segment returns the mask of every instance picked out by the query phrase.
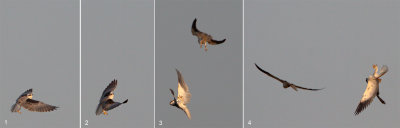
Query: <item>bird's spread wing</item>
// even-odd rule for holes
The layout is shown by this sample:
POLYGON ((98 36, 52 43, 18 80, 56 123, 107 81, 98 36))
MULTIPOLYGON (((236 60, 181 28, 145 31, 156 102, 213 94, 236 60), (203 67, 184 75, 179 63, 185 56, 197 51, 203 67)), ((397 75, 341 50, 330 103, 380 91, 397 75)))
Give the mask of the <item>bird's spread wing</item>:
POLYGON ((197 19, 195 18, 192 24, 191 30, 192 34, 193 35, 197 36, 200 32, 201 33, 197 28, 196 25, 197 19))
POLYGON ((100 102, 104 97, 105 96, 114 91, 117 86, 117 80, 114 79, 110 84, 109 82, 109 84, 105 89, 102 94, 102 97, 100 98, 100 102))
POLYGON ((386 104, 384 100, 378 95, 377 96, 377 97, 382 104, 386 104))
POLYGON ((173 90, 171 88, 170 91, 174 98, 175 100, 175 95, 173 90))
POLYGON ((128 100, 126 100, 122 103, 118 102, 115 102, 111 99, 110 99, 106 101, 104 108, 104 110, 108 111, 109 110, 116 108, 116 107, 120 106, 120 105, 128 102, 128 100))
POLYGON ((255 63, 255 65, 258 69, 259 70, 264 73, 273 78, 283 83, 285 81, 283 80, 282 80, 277 77, 262 69, 255 63))
POLYGON ((31 89, 29 89, 27 90, 20 95, 19 98, 23 96, 26 96, 28 94, 32 94, 33 90, 31 89))
POLYGON ((42 102, 31 99, 27 99, 26 102, 25 102, 20 105, 26 109, 31 110, 29 111, 42 112, 47 112, 52 111, 57 109, 58 107, 46 104, 42 102))
POLYGON ((190 118, 191 120, 191 114, 189 110, 186 105, 180 105, 180 106, 182 109, 186 114, 189 120, 190 118))
POLYGON ((307 88, 299 86, 293 84, 290 86, 296 86, 294 87, 299 88, 304 90, 308 90, 315 91, 322 90, 324 88, 319 89, 315 89, 307 88))
POLYGON ((183 101, 183 104, 186 104, 190 102, 191 96, 191 92, 190 94, 189 89, 186 83, 185 82, 183 77, 180 72, 176 69, 176 70, 178 77, 178 99, 182 98, 183 99, 179 101, 183 101))
POLYGON ((357 115, 361 112, 372 102, 374 98, 377 94, 378 90, 378 86, 372 82, 369 82, 361 100, 360 101, 359 105, 358 105, 356 110, 354 114, 357 115))
POLYGON ((212 39, 211 39, 209 43, 208 41, 209 44, 214 45, 220 44, 225 42, 226 40, 227 39, 220 40, 220 41, 212 39))
POLYGON ((298 87, 292 84, 289 86, 294 89, 296 91, 298 91, 297 88, 298 87))
POLYGON ((383 65, 380 70, 379 73, 380 74, 374 74, 374 76, 378 78, 382 76, 386 73, 388 72, 388 67, 385 65, 383 65))

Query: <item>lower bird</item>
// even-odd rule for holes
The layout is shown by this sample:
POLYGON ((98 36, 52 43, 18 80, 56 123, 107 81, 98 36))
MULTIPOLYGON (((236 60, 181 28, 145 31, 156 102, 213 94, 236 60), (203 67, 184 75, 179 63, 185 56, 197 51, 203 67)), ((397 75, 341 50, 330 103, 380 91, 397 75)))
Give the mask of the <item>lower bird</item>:
POLYGON ((374 73, 367 78, 366 77, 367 86, 365 91, 354 113, 356 115, 357 115, 363 111, 364 109, 370 105, 375 97, 376 96, 382 104, 385 104, 385 102, 379 95, 379 85, 381 81, 380 77, 384 75, 384 74, 388 72, 388 67, 385 65, 382 66, 380 71, 378 74, 378 66, 374 64, 373 66, 374 70, 374 73))
POLYGON ((184 111, 189 119, 191 119, 191 114, 187 106, 187 105, 190 101, 191 97, 191 92, 190 94, 188 86, 185 82, 182 75, 181 74, 178 70, 176 70, 178 77, 178 94, 177 98, 175 98, 175 94, 173 90, 171 88, 170 90, 171 94, 172 92, 173 100, 170 101, 170 105, 173 106, 174 106, 184 111))
POLYGON ((285 80, 280 79, 277 77, 262 69, 256 64, 255 65, 258 69, 259 70, 269 76, 277 80, 283 84, 283 88, 287 88, 290 87, 294 89, 296 91, 298 91, 297 88, 305 90, 309 90, 314 91, 322 90, 324 88, 319 89, 315 89, 307 88, 295 85, 295 84, 290 83, 285 80))
POLYGON ((30 111, 37 112, 48 112, 56 110, 59 107, 55 106, 49 105, 40 101, 35 100, 31 99, 33 98, 33 91, 31 88, 20 95, 16 101, 16 102, 11 108, 11 112, 17 112, 21 114, 20 110, 21 108, 21 106, 26 109, 30 111))
POLYGON ((108 111, 128 102, 128 99, 127 99, 123 102, 122 103, 118 102, 114 102, 113 100, 114 96, 114 91, 117 86, 117 80, 114 79, 106 88, 103 92, 96 110, 96 115, 99 115, 103 113, 104 115, 108 115, 107 111, 108 111))

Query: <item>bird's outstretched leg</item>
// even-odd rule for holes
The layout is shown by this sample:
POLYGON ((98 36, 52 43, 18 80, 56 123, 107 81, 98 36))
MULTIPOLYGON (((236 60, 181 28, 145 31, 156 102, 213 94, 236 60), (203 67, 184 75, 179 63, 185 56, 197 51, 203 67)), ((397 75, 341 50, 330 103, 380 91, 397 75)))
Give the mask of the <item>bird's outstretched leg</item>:
POLYGON ((103 110, 103 114, 105 115, 109 115, 108 114, 107 112, 103 110))
POLYGON ((200 43, 200 48, 202 48, 203 43, 204 45, 204 40, 201 40, 200 43))
POLYGON ((206 41, 204 44, 205 47, 205 51, 208 51, 207 45, 206 41))

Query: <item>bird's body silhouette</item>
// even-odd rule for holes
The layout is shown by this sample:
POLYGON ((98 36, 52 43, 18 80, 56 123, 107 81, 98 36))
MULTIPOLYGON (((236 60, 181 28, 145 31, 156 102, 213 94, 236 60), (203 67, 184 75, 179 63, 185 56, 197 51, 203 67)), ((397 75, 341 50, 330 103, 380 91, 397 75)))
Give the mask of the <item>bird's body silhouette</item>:
POLYGON ((21 114, 20 110, 21 108, 21 106, 26 109, 30 111, 37 112, 48 112, 56 110, 58 107, 47 104, 40 101, 35 100, 31 99, 33 98, 33 91, 31 88, 20 95, 16 101, 16 102, 11 108, 11 112, 17 112, 21 114))
POLYGON ((377 65, 373 65, 374 71, 373 75, 371 75, 366 79, 367 85, 366 89, 354 113, 356 115, 357 115, 363 111, 364 109, 370 105, 375 97, 377 97, 382 104, 385 104, 385 102, 379 95, 379 85, 381 81, 380 77, 384 75, 384 74, 388 72, 388 67, 385 65, 382 66, 380 71, 378 74, 378 69, 377 65))
POLYGON ((99 115, 103 113, 104 115, 108 115, 107 111, 108 111, 128 102, 128 99, 127 99, 123 102, 122 103, 118 102, 114 102, 113 100, 114 96, 114 91, 117 86, 117 80, 113 80, 106 88, 103 92, 96 110, 96 115, 99 115))
POLYGON ((173 90, 171 88, 170 91, 174 99, 170 101, 170 105, 173 106, 174 106, 184 111, 189 119, 191 119, 191 114, 187 106, 187 105, 190 101, 191 97, 191 92, 190 94, 189 89, 183 78, 183 77, 179 71, 177 70, 176 70, 178 77, 178 94, 176 98, 175 99, 175 94, 173 90))
POLYGON ((220 40, 221 41, 215 40, 214 40, 212 36, 206 33, 199 31, 196 26, 197 19, 194 19, 193 24, 192 22, 192 27, 191 29, 192 35, 196 36, 198 38, 198 42, 200 45, 200 47, 201 49, 203 44, 205 48, 205 52, 206 51, 208 50, 207 45, 207 43, 211 45, 215 45, 224 43, 226 39, 220 40))
POLYGON ((256 64, 254 65, 258 68, 257 69, 269 76, 277 80, 283 84, 283 88, 287 88, 291 87, 292 88, 296 91, 299 91, 296 89, 300 88, 298 89, 309 90, 314 91, 323 90, 321 89, 315 89, 307 88, 295 85, 295 84, 290 83, 285 80, 283 80, 277 77, 262 69, 256 64))

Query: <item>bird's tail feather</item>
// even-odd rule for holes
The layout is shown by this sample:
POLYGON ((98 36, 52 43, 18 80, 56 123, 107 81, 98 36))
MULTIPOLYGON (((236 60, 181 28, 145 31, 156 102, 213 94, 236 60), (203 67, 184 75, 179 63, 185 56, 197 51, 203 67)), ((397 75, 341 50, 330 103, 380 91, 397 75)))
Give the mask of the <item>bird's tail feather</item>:
POLYGON ((11 112, 16 112, 20 110, 21 108, 22 107, 18 104, 13 104, 11 108, 11 112))
POLYGON ((103 111, 103 109, 101 105, 102 104, 99 104, 96 110, 96 115, 100 115, 103 111))

